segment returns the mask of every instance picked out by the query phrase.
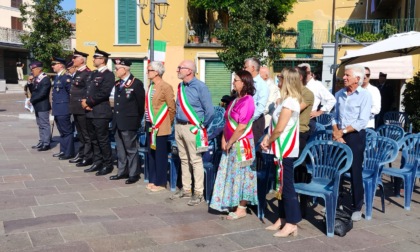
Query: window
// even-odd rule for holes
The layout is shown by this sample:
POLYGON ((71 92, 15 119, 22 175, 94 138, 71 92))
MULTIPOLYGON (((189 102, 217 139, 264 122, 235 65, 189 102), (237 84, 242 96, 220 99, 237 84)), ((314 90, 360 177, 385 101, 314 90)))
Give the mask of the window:
POLYGON ((217 106, 220 102, 221 98, 225 95, 230 95, 231 90, 232 76, 231 72, 227 69, 223 62, 214 60, 205 60, 205 82, 208 87, 211 94, 212 100, 213 105, 217 106))
POLYGON ((11 17, 11 28, 15 30, 23 30, 23 25, 20 19, 21 18, 15 17, 11 17))
POLYGON ((117 11, 117 44, 138 44, 138 23, 137 16, 138 7, 135 0, 118 0, 117 11))
POLYGON ((11 0, 11 7, 17 8, 21 7, 19 6, 22 5, 22 0, 11 0))

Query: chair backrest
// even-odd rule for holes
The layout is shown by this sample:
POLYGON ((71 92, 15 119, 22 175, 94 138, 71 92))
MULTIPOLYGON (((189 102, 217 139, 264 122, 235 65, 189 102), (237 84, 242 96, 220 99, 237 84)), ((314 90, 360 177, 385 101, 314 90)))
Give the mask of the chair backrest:
POLYGON ((217 131, 217 129, 223 128, 225 124, 224 113, 225 115, 225 110, 223 107, 219 106, 214 106, 214 116, 213 120, 207 130, 208 131, 208 135, 211 136, 213 132, 217 131))
POLYGON ((320 123, 316 122, 316 126, 315 131, 319 131, 326 130, 325 126, 320 123))
POLYGON ((376 133, 377 132, 379 136, 382 136, 390 138, 394 140, 401 146, 402 142, 401 142, 403 138, 405 133, 403 128, 399 126, 395 125, 390 125, 384 124, 386 125, 382 125, 376 129, 376 133))
POLYGON ((333 137, 332 130, 320 130, 315 132, 310 136, 310 140, 308 141, 325 140, 333 140, 333 137))
POLYGON ((377 174, 380 174, 382 169, 384 165, 394 161, 398 155, 399 147, 397 142, 393 139, 381 136, 375 136, 371 137, 366 137, 366 145, 364 153, 364 160, 363 169, 372 171, 377 170, 377 174))
POLYGON ((324 113, 316 117, 316 121, 321 124, 325 127, 331 126, 332 124, 332 116, 333 115, 324 113))
POLYGON ((383 120, 385 124, 390 125, 395 125, 399 126, 408 131, 409 130, 409 126, 410 124, 408 116, 405 112, 393 111, 389 111, 384 114, 383 120))
POLYGON ((411 166, 418 165, 417 169, 420 170, 420 133, 416 134, 413 134, 405 136, 402 141, 402 150, 401 167, 408 168, 413 167, 411 166))
POLYGON ((368 129, 365 129, 366 133, 366 138, 369 137, 373 137, 378 135, 376 131, 370 128, 366 128, 368 129))
POLYGON ((325 140, 318 140, 307 144, 299 158, 295 163, 296 164, 303 163, 302 159, 306 160, 308 171, 312 174, 312 178, 314 181, 321 180, 325 183, 329 184, 333 180, 338 183, 339 177, 340 176, 349 169, 353 161, 353 155, 351 149, 346 145, 335 141, 325 140))

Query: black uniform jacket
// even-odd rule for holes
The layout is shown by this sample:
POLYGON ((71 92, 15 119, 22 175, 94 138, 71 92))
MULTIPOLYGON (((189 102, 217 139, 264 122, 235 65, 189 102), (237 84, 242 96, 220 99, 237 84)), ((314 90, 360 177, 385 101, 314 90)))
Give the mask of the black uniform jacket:
POLYGON ((30 101, 34 108, 36 112, 43 112, 51 110, 51 107, 49 99, 51 87, 51 82, 49 77, 45 73, 41 73, 38 77, 34 79, 32 84, 28 84, 28 86, 32 95, 30 101))
POLYGON ((126 130, 138 130, 139 127, 144 114, 145 94, 144 86, 142 82, 131 74, 128 79, 121 89, 120 86, 120 80, 115 82, 114 103, 114 113, 112 127, 113 129, 126 130))
POLYGON ((105 67, 99 71, 97 70, 93 71, 88 79, 87 85, 86 98, 86 102, 89 107, 93 109, 92 111, 86 111, 86 118, 96 118, 101 119, 112 118, 112 111, 109 100, 110 94, 114 86, 115 82, 115 76, 110 70, 105 67))
POLYGON ((85 110, 82 108, 81 103, 81 99, 84 99, 86 96, 87 80, 91 73, 91 70, 86 66, 85 66, 76 71, 74 75, 72 85, 70 91, 70 95, 69 112, 73 114, 85 114, 85 110))
POLYGON ((60 75, 55 78, 52 93, 52 114, 55 116, 68 115, 69 113, 69 107, 70 91, 72 83, 72 79, 70 75, 66 74, 64 70, 60 75))

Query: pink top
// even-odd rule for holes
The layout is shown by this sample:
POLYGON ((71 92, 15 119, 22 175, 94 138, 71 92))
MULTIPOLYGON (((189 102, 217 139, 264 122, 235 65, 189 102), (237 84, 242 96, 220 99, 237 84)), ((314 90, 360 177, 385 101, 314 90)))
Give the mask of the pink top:
MULTIPOLYGON (((232 109, 231 113, 231 117, 237 122, 240 124, 248 124, 248 123, 252 118, 254 113, 255 107, 253 98, 251 95, 247 95, 237 100, 237 101, 232 109)), ((224 129, 224 136, 226 141, 229 141, 233 134, 233 131, 231 131, 226 122, 224 129)), ((224 117, 227 122, 228 120, 228 113, 232 104, 233 104, 233 100, 226 110, 224 117)), ((248 136, 248 138, 253 138, 252 130, 251 132, 248 136)))

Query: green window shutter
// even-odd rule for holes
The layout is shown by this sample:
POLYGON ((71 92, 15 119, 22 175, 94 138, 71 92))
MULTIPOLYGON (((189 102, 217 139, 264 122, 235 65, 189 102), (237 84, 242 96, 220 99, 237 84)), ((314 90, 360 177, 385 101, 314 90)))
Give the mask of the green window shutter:
POLYGON ((144 85, 148 85, 144 83, 144 60, 131 60, 132 64, 130 68, 131 72, 137 79, 141 80, 144 84, 144 85))
POLYGON ((226 67, 223 62, 219 61, 206 61, 205 66, 205 82, 208 87, 211 94, 212 100, 213 105, 219 105, 221 98, 225 95, 230 95, 231 89, 231 73, 226 67))
POLYGON ((137 44, 137 9, 136 0, 118 0, 118 44, 137 44))

